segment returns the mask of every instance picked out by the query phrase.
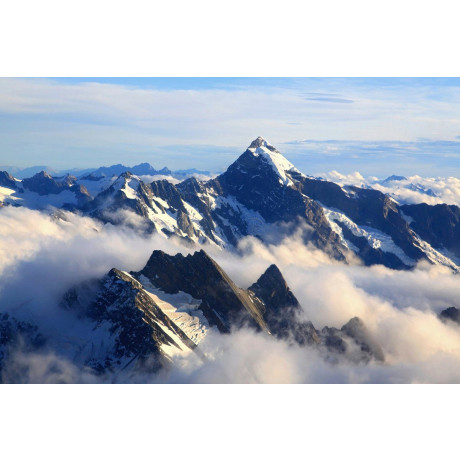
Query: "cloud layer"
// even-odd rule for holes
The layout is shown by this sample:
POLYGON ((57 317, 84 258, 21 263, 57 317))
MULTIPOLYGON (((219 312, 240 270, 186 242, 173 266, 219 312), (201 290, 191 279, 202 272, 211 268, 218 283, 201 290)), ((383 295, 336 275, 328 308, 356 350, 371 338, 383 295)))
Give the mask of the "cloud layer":
POLYGON ((341 185, 352 185, 360 187, 369 186, 391 196, 402 204, 412 204, 425 203, 431 205, 446 203, 444 204, 460 206, 460 179, 453 177, 423 177, 416 175, 409 176, 401 180, 382 182, 382 178, 372 176, 365 177, 357 171, 349 174, 342 174, 334 170, 328 173, 324 173, 318 174, 323 178, 341 185))
MULTIPOLYGON (((229 252, 210 247, 205 248, 240 286, 246 287, 253 283, 271 263, 276 263, 303 307, 303 313, 318 329, 326 325, 340 327, 352 317, 359 316, 366 324, 372 336, 382 346, 386 359, 385 364, 360 365, 342 361, 334 365, 326 362, 319 352, 311 348, 300 348, 248 330, 242 330, 229 335, 209 334, 200 345, 210 358, 204 363, 194 355, 185 358, 178 358, 171 370, 157 375, 118 375, 118 381, 182 382, 460 382, 460 326, 442 323, 436 316, 441 310, 450 306, 459 306, 460 288, 459 279, 445 268, 422 264, 410 271, 394 271, 381 266, 365 267, 357 263, 345 265, 331 260, 321 251, 303 244, 298 233, 275 244, 265 244, 254 238, 242 240, 237 252, 229 252)), ((138 270, 145 264, 153 249, 161 249, 170 253, 192 251, 176 241, 157 236, 143 238, 126 228, 100 224, 92 220, 65 213, 65 220, 52 218, 46 214, 21 208, 5 208, 0 214, 0 307, 24 319, 31 319, 49 332, 60 313, 57 304, 63 293, 74 284, 86 279, 101 276, 114 266, 124 270, 138 270)), ((5 380, 14 378, 26 381, 94 381, 95 377, 82 371, 55 353, 29 355, 19 350, 3 371, 5 380)))

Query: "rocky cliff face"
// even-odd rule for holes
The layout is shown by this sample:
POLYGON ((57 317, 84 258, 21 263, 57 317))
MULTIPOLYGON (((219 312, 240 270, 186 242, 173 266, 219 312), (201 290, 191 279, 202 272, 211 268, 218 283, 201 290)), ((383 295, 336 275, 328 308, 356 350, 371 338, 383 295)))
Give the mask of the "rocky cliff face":
POLYGON ((417 243, 416 236, 407 223, 401 213, 398 205, 391 198, 376 190, 364 189, 350 186, 345 189, 334 183, 302 177, 299 181, 302 192, 318 202, 326 208, 338 211, 348 219, 340 219, 339 215, 329 213, 331 219, 340 226, 344 239, 349 241, 358 248, 357 254, 369 265, 381 263, 392 268, 404 268, 406 260, 402 260, 395 252, 387 251, 383 248, 372 244, 364 234, 360 235, 359 228, 366 230, 368 228, 377 230, 390 237, 395 246, 399 247, 407 257, 415 261, 427 258, 417 243))
POLYGON ((401 207, 402 211, 411 218, 410 227, 422 238, 435 248, 441 250, 445 249, 449 251, 457 257, 460 257, 460 210, 457 206, 442 204, 432 206, 425 204, 419 204, 415 205, 405 205, 401 207))
POLYGON ((171 256, 161 251, 154 251, 142 272, 132 274, 138 279, 142 276, 146 277, 152 285, 170 294, 175 294, 181 291, 189 294, 196 299, 201 299, 201 310, 211 326, 216 326, 222 332, 229 332, 233 326, 240 327, 244 324, 248 324, 253 327, 267 330, 263 315, 264 306, 253 293, 239 288, 213 259, 212 259, 202 250, 191 255, 184 256, 180 254, 171 256))
POLYGON ((288 286, 281 273, 276 265, 271 265, 257 281, 249 288, 265 305, 263 316, 268 328, 273 335, 284 340, 292 340, 301 345, 310 344, 319 344, 320 340, 318 332, 310 321, 306 321, 302 316, 300 304, 288 286))
POLYGON ((105 277, 98 281, 84 283, 67 292, 61 304, 62 307, 75 313, 79 318, 93 323, 93 345, 79 353, 83 365, 88 366, 100 373, 133 366, 155 372, 167 364, 171 351, 188 352, 194 349, 195 345, 183 332, 161 309, 143 288, 141 284, 130 275, 113 268, 105 277))

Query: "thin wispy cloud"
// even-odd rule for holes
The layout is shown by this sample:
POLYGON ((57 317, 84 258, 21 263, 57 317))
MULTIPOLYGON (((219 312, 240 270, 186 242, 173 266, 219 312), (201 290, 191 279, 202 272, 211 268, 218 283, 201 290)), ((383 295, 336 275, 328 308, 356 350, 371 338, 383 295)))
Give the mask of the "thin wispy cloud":
MULTIPOLYGON (((355 152, 357 162, 352 167, 367 173, 374 173, 373 152, 389 155, 398 151, 433 155, 431 163, 436 163, 436 155, 454 155, 458 153, 460 94, 460 85, 457 79, 295 79, 157 79, 75 79, 0 79, 0 140, 1 164, 23 166, 46 163, 55 168, 88 167, 122 162, 135 163, 147 161, 158 167, 164 165, 174 169, 174 164, 180 162, 182 167, 194 167, 216 171, 224 168, 245 149, 249 141, 258 135, 265 135, 274 145, 286 147, 284 153, 300 161, 298 167, 308 173, 324 169, 324 158, 334 150, 339 155, 348 155, 353 141, 358 147, 355 152), (316 139, 317 149, 305 142, 293 148, 292 139, 316 139), (321 148, 328 141, 329 148, 321 148), (426 137, 431 141, 419 141, 426 137), (391 143, 399 143, 397 149, 391 143)), ((394 168, 403 167, 405 159, 401 157, 394 168)), ((437 167, 456 166, 453 160, 437 167)))
POLYGON ((460 142, 456 140, 441 140, 419 139, 412 141, 384 140, 369 141, 349 140, 340 140, 299 139, 288 141, 279 146, 284 152, 289 152, 290 158, 298 167, 311 174, 321 171, 329 171, 333 169, 348 173, 358 170, 363 173, 375 175, 381 177, 397 173, 407 175, 419 174, 425 176, 439 175, 444 176, 448 175, 460 176, 460 142))
POLYGON ((345 99, 336 97, 322 97, 316 96, 318 97, 306 97, 305 100, 322 102, 339 103, 353 103, 354 101, 349 99, 345 99))

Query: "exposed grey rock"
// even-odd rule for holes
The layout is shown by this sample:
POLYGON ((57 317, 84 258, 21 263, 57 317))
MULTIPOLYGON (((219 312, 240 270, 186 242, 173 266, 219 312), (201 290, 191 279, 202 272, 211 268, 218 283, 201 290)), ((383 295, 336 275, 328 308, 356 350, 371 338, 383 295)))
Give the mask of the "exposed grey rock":
MULTIPOLYGON (((419 260, 430 260, 420 244, 417 234, 441 250, 442 244, 456 255, 460 253, 459 241, 458 208, 440 214, 434 209, 429 208, 428 214, 438 215, 430 226, 431 220, 421 216, 410 226, 400 209, 407 209, 407 215, 414 214, 415 208, 401 207, 388 196, 376 190, 349 186, 341 187, 334 183, 305 176, 293 168, 283 172, 289 181, 282 181, 277 172, 264 155, 255 153, 255 149, 262 147, 279 156, 280 153, 259 136, 250 146, 224 173, 209 181, 201 182, 194 178, 190 178, 179 184, 175 185, 167 181, 157 181, 147 184, 141 181, 135 198, 129 198, 119 189, 115 189, 121 178, 129 178, 131 173, 124 171, 112 185, 95 197, 94 201, 84 203, 80 210, 93 217, 115 224, 124 222, 117 213, 121 210, 129 210, 141 217, 143 231, 162 231, 168 236, 177 236, 187 241, 207 242, 236 247, 243 237, 250 235, 263 239, 270 236, 269 226, 276 226, 280 238, 302 228, 305 243, 311 242, 337 260, 346 261, 351 257, 349 246, 368 265, 381 264, 394 269, 407 269, 419 260), (333 229, 324 211, 323 206, 339 211, 361 228, 370 228, 385 234, 405 256, 371 245, 367 238, 355 234, 342 222, 337 222, 346 241, 333 229), (173 228, 169 225, 154 226, 152 216, 161 212, 168 220, 175 219, 173 228), (190 206, 202 216, 198 223, 190 214, 190 206), (256 218, 261 220, 262 224, 253 225, 256 218)), ((401 180, 397 176, 387 180, 401 180)), ((120 171, 124 165, 116 165, 120 171)))
POLYGON ((40 195, 58 194, 65 190, 69 189, 76 183, 76 178, 72 176, 67 176, 58 180, 54 179, 51 175, 44 171, 41 172, 28 179, 24 179, 21 184, 25 188, 40 195))
POLYGON ((161 251, 154 251, 144 269, 132 275, 141 280, 144 275, 152 285, 171 295, 183 291, 202 301, 199 307, 211 325, 216 325, 221 332, 227 332, 244 325, 254 327, 258 330, 267 332, 280 339, 303 346, 314 346, 329 353, 336 359, 340 356, 358 362, 366 362, 371 360, 384 361, 384 355, 380 347, 373 339, 362 321, 358 318, 353 318, 339 330, 326 327, 320 333, 311 322, 306 320, 299 304, 276 265, 271 265, 257 281, 247 290, 240 289, 217 264, 202 250, 192 255, 183 256, 182 254, 171 256, 161 251))
POLYGON ((455 256, 460 257, 460 208, 454 205, 440 204, 432 206, 424 203, 413 205, 404 205, 401 208, 405 214, 413 219, 410 226, 417 234, 435 248, 441 250, 446 249, 452 252, 455 256))
MULTIPOLYGON (((346 359, 354 362, 383 361, 383 353, 368 332, 361 320, 354 318, 340 329, 324 328, 320 333, 311 323, 302 317, 299 303, 287 285, 279 269, 274 264, 247 290, 239 288, 219 266, 203 251, 185 256, 179 254, 171 256, 161 251, 154 251, 144 269, 139 272, 130 274, 114 269, 101 279, 85 282, 69 290, 62 299, 61 306, 74 316, 78 326, 65 336, 66 356, 77 366, 101 374, 108 374, 114 376, 123 371, 157 372, 162 368, 170 366, 169 354, 164 351, 172 347, 180 351, 193 351, 203 359, 207 359, 177 323, 165 313, 142 283, 147 283, 148 289, 154 287, 168 294, 184 292, 201 301, 198 307, 211 325, 217 326, 220 332, 226 333, 244 326, 252 327, 259 333, 270 333, 275 337, 302 346, 313 346, 326 355, 330 362, 346 359)), ((53 343, 59 355, 61 340, 53 343)))
POLYGON ((311 344, 320 344, 320 339, 318 333, 311 322, 302 318, 301 309, 300 305, 293 293, 289 288, 277 266, 272 264, 264 273, 249 289, 264 303, 265 307, 263 314, 264 319, 271 333, 277 337, 283 339, 292 339, 300 345, 311 344))
MULTIPOLYGON (((427 260, 425 253, 419 248, 414 231, 409 226, 402 215, 398 205, 388 196, 376 190, 348 186, 348 193, 341 187, 335 183, 313 179, 302 176, 299 180, 301 191, 311 198, 330 208, 338 209, 358 225, 372 227, 390 236, 395 244, 401 248, 407 256, 415 260, 427 260)), ((359 256, 369 265, 377 263, 383 263, 391 268, 407 268, 400 259, 398 263, 393 256, 383 255, 369 246, 364 240, 361 245, 357 244, 360 249, 359 256)), ((350 232, 346 235, 355 244, 356 239, 350 232)))
POLYGON ((15 178, 7 172, 5 171, 0 171, 0 186, 12 189, 16 189, 17 188, 15 178))
POLYGON ((455 322, 455 323, 460 324, 460 309, 459 309, 455 307, 450 307, 440 312, 442 313, 439 314, 440 319, 444 321, 449 320, 455 322))
POLYGON ((139 272, 132 274, 138 279, 143 274, 154 286, 171 295, 180 291, 188 293, 194 298, 202 301, 200 308, 211 326, 215 325, 222 332, 229 332, 233 326, 238 327, 244 324, 248 324, 254 327, 267 330, 263 315, 264 306, 259 299, 250 292, 239 288, 222 269, 219 265, 202 250, 191 255, 184 256, 180 254, 170 256, 162 251, 156 250, 152 254, 144 269, 139 272))
POLYGON ((362 320, 360 318, 354 317, 340 329, 329 327, 325 327, 321 332, 322 342, 328 351, 339 355, 343 355, 355 362, 367 362, 372 359, 381 362, 385 360, 384 354, 380 346, 374 341, 362 320))
POLYGON ((191 349, 195 348, 194 344, 179 327, 165 315, 144 289, 141 284, 130 276, 116 269, 112 269, 106 276, 99 281, 85 283, 68 291, 64 297, 61 306, 76 313, 79 318, 89 319, 95 323, 94 330, 108 331, 108 345, 95 356, 89 355, 83 363, 99 372, 119 370, 133 363, 138 367, 143 369, 147 366, 149 371, 156 371, 169 363, 162 350, 162 345, 169 345, 180 349, 185 346, 191 349))

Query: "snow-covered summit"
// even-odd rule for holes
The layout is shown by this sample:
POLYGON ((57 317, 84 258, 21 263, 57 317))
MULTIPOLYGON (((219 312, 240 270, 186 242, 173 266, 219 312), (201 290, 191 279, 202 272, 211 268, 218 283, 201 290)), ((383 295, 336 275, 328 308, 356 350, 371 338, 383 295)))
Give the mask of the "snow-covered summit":
POLYGON ((124 172, 114 182, 112 187, 115 192, 119 190, 125 194, 128 199, 137 199, 137 191, 139 187, 140 181, 140 177, 136 176, 129 172, 124 172))
POLYGON ((248 149, 254 156, 263 158, 266 162, 270 164, 281 180, 284 185, 288 185, 292 183, 291 179, 286 175, 286 171, 300 173, 296 167, 291 163, 273 146, 266 141, 263 137, 260 136, 251 143, 248 149))
POLYGON ((268 150, 279 152, 278 150, 261 136, 258 136, 255 140, 250 143, 249 149, 255 149, 259 147, 264 147, 270 149, 268 150))

